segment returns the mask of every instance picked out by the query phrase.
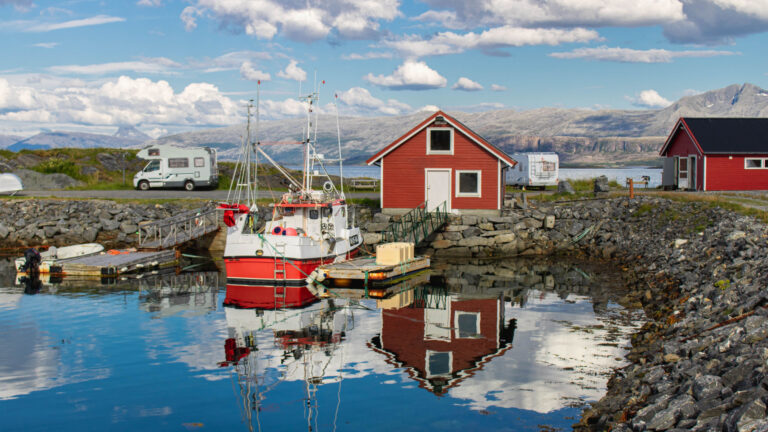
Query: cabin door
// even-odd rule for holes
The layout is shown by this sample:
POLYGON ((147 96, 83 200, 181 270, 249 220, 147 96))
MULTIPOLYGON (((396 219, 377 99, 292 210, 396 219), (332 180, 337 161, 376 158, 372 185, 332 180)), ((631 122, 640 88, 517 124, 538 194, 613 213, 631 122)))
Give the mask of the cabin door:
POLYGON ((689 156, 689 160, 688 165, 689 171, 688 188, 694 190, 697 188, 696 181, 697 177, 696 168, 696 156, 689 156))
POLYGON ((677 157, 678 164, 677 175, 677 189, 688 189, 689 185, 689 159, 686 157, 677 157))
POLYGON ((451 210, 451 169, 426 169, 425 173, 426 181, 425 199, 427 211, 432 211, 444 202, 446 203, 446 212, 451 210))

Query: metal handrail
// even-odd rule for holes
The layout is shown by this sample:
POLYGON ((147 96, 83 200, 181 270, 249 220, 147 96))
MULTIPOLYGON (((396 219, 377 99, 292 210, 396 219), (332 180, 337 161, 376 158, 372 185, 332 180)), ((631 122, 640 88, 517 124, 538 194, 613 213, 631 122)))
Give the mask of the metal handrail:
POLYGON ((138 232, 138 247, 145 247, 149 244, 159 248, 173 246, 191 240, 214 230, 218 228, 217 209, 212 209, 186 212, 164 220, 155 221, 139 225, 138 232))
POLYGON ((447 222, 447 202, 444 202, 439 205, 431 212, 427 211, 427 202, 425 201, 404 215, 398 220, 391 222, 383 234, 386 241, 408 241, 412 242, 416 245, 428 237, 447 222))

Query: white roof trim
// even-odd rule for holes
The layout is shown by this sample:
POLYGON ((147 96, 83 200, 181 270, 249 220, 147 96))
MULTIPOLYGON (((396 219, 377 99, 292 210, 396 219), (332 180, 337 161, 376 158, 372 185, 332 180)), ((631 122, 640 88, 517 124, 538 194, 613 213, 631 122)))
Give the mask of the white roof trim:
MULTIPOLYGON (((466 136, 482 148, 496 157, 510 167, 515 166, 508 162, 495 151, 489 148, 470 134, 465 131, 463 127, 457 125, 451 121, 445 116, 443 116, 444 120, 456 129, 460 130, 466 136)), ((404 137, 388 150, 372 161, 367 165, 372 165, 397 148, 415 135, 429 126, 433 122, 427 122, 420 128, 408 135, 404 137)))

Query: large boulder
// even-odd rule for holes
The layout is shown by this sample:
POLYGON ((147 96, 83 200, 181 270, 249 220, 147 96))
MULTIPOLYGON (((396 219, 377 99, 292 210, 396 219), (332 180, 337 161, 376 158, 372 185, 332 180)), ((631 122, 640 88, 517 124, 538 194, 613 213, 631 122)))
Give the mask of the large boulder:
POLYGON ((57 174, 45 174, 26 169, 20 169, 13 172, 20 177, 26 190, 45 190, 64 189, 70 187, 81 186, 83 183, 65 174, 55 173, 57 174))
POLYGON ((574 188, 573 187, 569 182, 565 180, 562 180, 558 182, 557 188, 557 192, 559 193, 570 194, 574 194, 575 192, 574 188))
POLYGON ((605 192, 609 192, 610 190, 609 184, 607 176, 603 175, 600 176, 594 179, 594 192, 596 193, 605 192))

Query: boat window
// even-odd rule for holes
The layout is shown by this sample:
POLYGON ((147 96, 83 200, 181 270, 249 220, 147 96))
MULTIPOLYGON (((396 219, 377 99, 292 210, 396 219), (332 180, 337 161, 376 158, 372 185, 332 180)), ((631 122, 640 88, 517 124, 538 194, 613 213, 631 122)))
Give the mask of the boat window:
POLYGON ((332 209, 328 207, 323 207, 322 210, 322 216, 328 218, 326 217, 330 217, 332 212, 332 209))
POLYGON ((464 171, 456 170, 456 177, 457 181, 456 188, 456 196, 468 196, 479 197, 481 194, 481 171, 464 171))
POLYGON ((194 160, 194 166, 197 167, 204 167, 205 165, 205 159, 202 157, 195 157, 194 160))
POLYGON ((187 158, 169 158, 168 160, 168 164, 169 168, 188 168, 189 166, 189 159, 187 158))
POLYGON ((318 219, 319 217, 319 211, 315 209, 313 209, 309 211, 309 215, 310 219, 318 219))
POLYGON ((160 169, 160 161, 158 160, 154 160, 149 162, 146 166, 143 171, 145 172, 149 172, 156 171, 160 169))
POLYGON ((427 154, 453 154, 453 128, 428 128, 427 143, 427 154))

